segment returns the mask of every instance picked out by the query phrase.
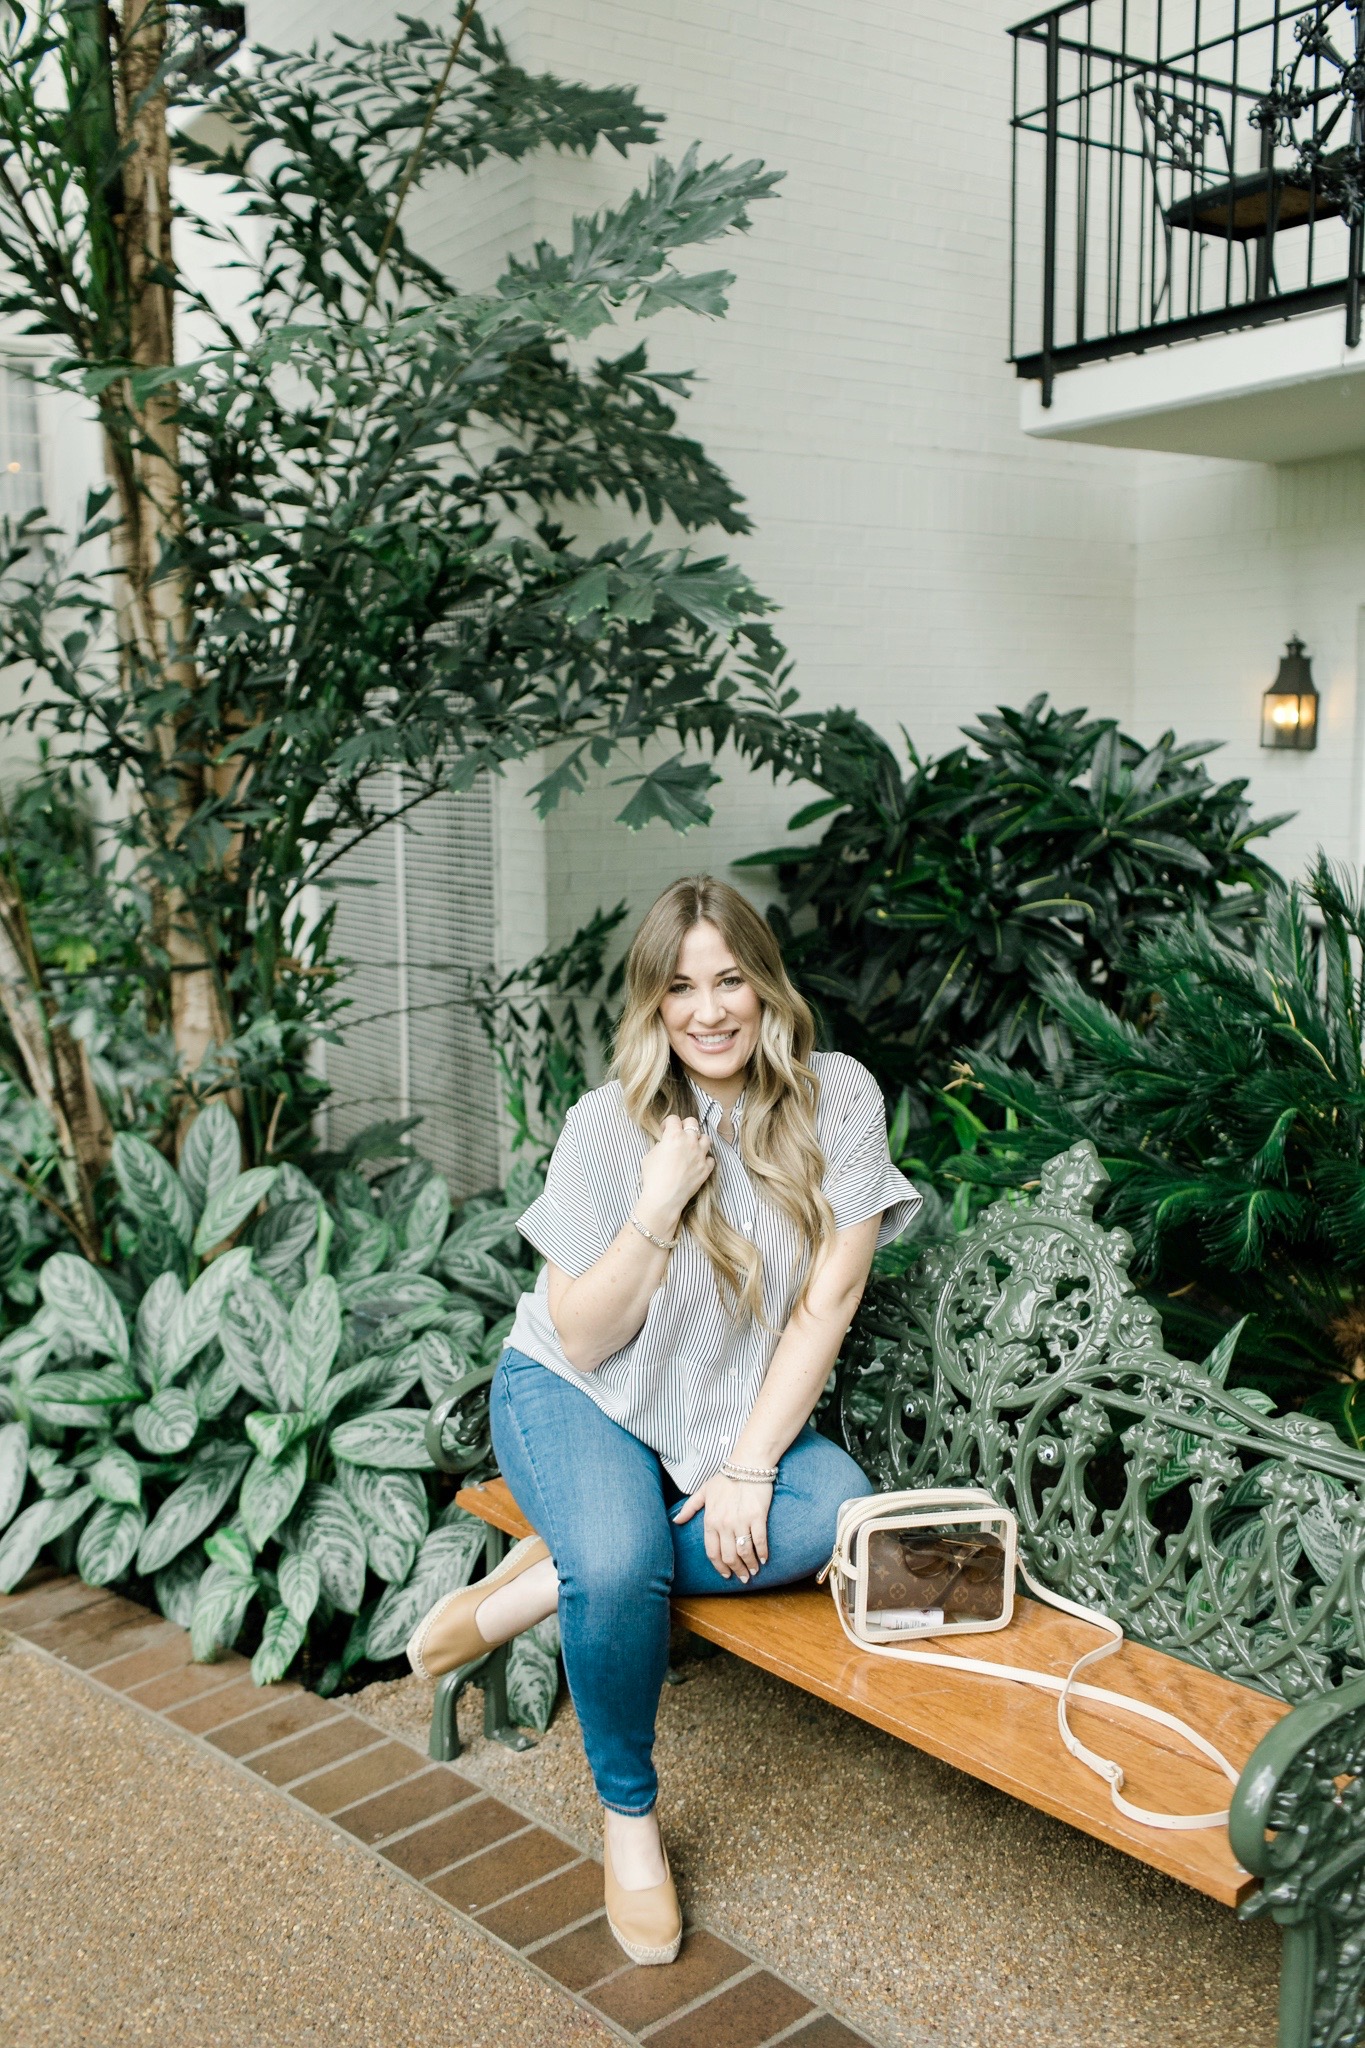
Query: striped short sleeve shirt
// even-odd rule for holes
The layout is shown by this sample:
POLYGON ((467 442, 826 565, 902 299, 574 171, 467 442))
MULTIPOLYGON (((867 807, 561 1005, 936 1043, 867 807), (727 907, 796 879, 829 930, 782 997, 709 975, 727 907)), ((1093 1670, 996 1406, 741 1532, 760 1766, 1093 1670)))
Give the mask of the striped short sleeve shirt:
MULTIPOLYGON (((712 1140, 721 1207, 731 1225, 757 1245, 762 1255, 765 1323, 737 1319, 724 1303, 708 1258, 684 1231, 635 1338, 591 1373, 577 1372, 561 1349, 548 1306, 548 1270, 542 1270, 535 1292, 522 1295, 508 1344, 583 1390, 604 1412, 655 1450, 678 1487, 692 1493, 721 1465, 747 1420, 805 1274, 807 1261, 793 1223, 762 1195, 743 1164, 738 1146, 720 1138, 721 1106, 698 1088, 698 1113, 712 1140)), ((612 1082, 584 1096, 571 1111, 550 1163, 544 1192, 519 1220, 522 1233, 549 1262, 574 1277, 587 1270, 610 1246, 632 1210, 649 1141, 627 1115, 619 1082, 612 1082)), ((859 1062, 839 1053, 814 1053, 810 1062, 820 1084, 815 1125, 827 1167, 822 1185, 839 1229, 882 1215, 879 1246, 899 1237, 921 1205, 921 1197, 889 1159, 884 1101, 874 1078, 859 1062)))

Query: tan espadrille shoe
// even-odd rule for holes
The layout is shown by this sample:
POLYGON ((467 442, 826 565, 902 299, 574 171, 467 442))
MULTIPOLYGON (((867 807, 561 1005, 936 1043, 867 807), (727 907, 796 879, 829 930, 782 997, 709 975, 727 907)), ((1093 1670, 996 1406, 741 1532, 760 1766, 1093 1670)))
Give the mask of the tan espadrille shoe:
POLYGON ((604 1880, 606 1913, 610 1931, 630 1960, 639 1966, 666 1965, 676 1961, 682 1939, 682 1916, 665 1849, 664 1858, 666 1877, 662 1883, 645 1889, 627 1890, 618 1884, 613 1870, 609 1845, 604 1837, 604 1880))
POLYGON ((474 1584, 443 1596, 422 1619, 407 1643, 406 1654, 414 1673, 431 1680, 485 1655, 492 1647, 477 1630, 476 1611, 488 1595, 550 1556, 543 1539, 534 1535, 517 1542, 495 1570, 474 1584))

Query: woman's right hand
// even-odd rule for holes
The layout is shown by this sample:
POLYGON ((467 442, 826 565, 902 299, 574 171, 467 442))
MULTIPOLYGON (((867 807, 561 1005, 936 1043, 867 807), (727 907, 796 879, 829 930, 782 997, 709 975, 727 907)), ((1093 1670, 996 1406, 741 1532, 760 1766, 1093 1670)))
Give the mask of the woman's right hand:
POLYGON ((636 1207, 646 1224, 654 1218, 668 1226, 664 1234, 670 1234, 690 1200, 714 1170, 715 1163, 709 1138, 696 1118, 666 1117, 659 1139, 646 1156, 641 1169, 641 1188, 636 1207))

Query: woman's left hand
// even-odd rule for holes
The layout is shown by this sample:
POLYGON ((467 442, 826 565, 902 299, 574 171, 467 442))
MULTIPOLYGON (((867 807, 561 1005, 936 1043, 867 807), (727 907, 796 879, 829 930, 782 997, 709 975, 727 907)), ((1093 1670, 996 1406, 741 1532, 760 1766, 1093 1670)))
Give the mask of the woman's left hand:
POLYGON ((684 1505, 672 1519, 681 1525, 704 1509, 704 1544, 709 1559, 723 1579, 735 1574, 745 1584, 768 1559, 767 1522, 773 1488, 764 1482, 733 1481, 717 1471, 684 1505))

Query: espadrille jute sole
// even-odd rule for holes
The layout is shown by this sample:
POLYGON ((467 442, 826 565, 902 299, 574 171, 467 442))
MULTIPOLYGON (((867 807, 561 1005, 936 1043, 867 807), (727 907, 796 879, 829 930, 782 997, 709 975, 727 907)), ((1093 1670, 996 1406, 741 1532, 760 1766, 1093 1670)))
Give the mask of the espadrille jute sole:
POLYGON ((609 1848, 604 1840, 604 1887, 608 1928, 619 1946, 636 1966, 665 1966, 677 1960, 683 1934, 681 1914, 666 1850, 664 1854, 666 1877, 663 1883, 641 1890, 625 1890, 615 1879, 609 1848), (629 1934, 620 1924, 624 1919, 633 1923, 629 1934))

